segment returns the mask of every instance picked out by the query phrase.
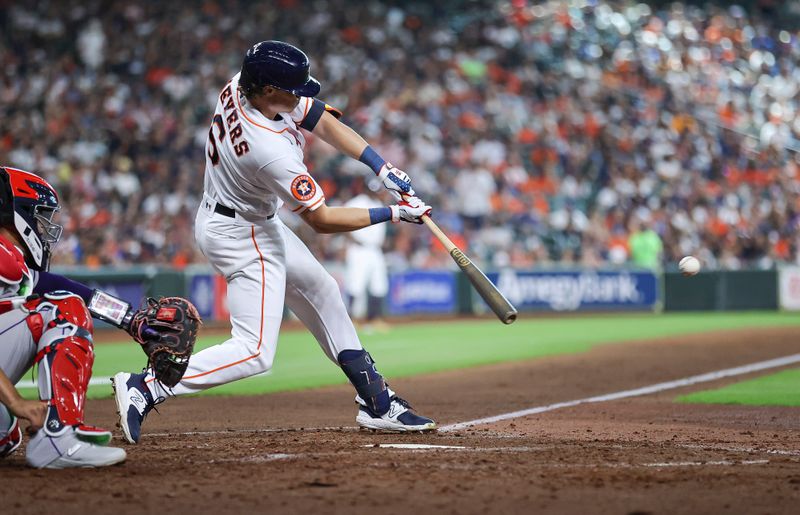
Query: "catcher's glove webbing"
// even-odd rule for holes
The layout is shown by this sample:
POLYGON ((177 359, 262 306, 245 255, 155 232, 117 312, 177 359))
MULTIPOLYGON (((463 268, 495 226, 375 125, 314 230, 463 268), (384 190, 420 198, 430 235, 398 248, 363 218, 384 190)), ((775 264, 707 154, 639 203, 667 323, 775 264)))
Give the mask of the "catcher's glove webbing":
POLYGON ((163 297, 158 299, 148 298, 145 306, 135 312, 131 321, 129 332, 137 342, 139 342, 148 358, 148 364, 157 379, 167 387, 173 387, 180 381, 188 366, 188 362, 193 350, 199 327, 202 321, 195 306, 189 300, 179 297, 163 297))

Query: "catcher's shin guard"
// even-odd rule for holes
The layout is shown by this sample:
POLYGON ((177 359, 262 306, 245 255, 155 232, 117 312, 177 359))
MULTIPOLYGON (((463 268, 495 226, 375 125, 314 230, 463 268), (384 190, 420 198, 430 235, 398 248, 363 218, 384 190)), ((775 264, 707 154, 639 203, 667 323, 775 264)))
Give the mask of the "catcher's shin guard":
POLYGON ((65 292, 54 294, 47 294, 37 305, 37 311, 42 311, 48 308, 56 310, 54 316, 43 328, 39 342, 40 350, 35 359, 39 366, 38 380, 40 399, 48 401, 48 410, 44 428, 45 433, 50 436, 59 436, 71 427, 87 440, 102 444, 110 440, 110 433, 83 425, 86 393, 91 375, 91 371, 94 358, 92 337, 93 327, 91 316, 82 299, 76 295, 65 292))
POLYGON ((368 352, 363 350, 345 350, 339 353, 337 359, 342 369, 356 390, 359 396, 376 415, 384 415, 390 408, 390 395, 384 379, 376 369, 374 362, 368 352))

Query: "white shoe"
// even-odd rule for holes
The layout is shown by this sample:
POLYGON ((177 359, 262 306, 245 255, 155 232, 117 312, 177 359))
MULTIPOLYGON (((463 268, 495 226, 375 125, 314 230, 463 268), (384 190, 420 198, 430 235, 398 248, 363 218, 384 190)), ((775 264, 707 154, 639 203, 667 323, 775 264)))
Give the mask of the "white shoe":
POLYGON ((126 453, 122 448, 108 447, 81 440, 75 429, 70 427, 66 429, 64 433, 57 436, 48 435, 44 430, 40 430, 30 439, 26 451, 26 458, 29 465, 36 468, 58 469, 80 467, 100 467, 112 465, 122 462, 126 459, 126 453))
POLYGON ((390 404, 389 409, 384 415, 378 415, 371 410, 360 396, 356 395, 356 402, 359 406, 359 411, 355 421, 363 428, 398 432, 424 432, 436 430, 437 426, 434 420, 413 413, 408 402, 397 396, 390 389, 390 404))

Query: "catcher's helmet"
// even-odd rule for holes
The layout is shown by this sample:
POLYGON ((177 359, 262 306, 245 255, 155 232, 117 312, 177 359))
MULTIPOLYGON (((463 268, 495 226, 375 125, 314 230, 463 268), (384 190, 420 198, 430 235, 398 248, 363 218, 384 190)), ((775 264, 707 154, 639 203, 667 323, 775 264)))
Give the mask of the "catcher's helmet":
POLYGON ((53 223, 53 217, 60 208, 57 194, 50 184, 42 178, 34 174, 9 167, 0 167, 0 226, 15 230, 27 249, 26 258, 28 266, 37 271, 45 271, 49 269, 50 252, 53 245, 58 242, 63 230, 62 226, 53 223))
POLYGON ((321 87, 319 82, 309 75, 310 64, 308 57, 299 49, 285 42, 270 40, 258 43, 249 49, 244 58, 239 81, 239 85, 245 96, 254 93, 262 87, 270 86, 302 96, 313 97, 319 93, 321 87))

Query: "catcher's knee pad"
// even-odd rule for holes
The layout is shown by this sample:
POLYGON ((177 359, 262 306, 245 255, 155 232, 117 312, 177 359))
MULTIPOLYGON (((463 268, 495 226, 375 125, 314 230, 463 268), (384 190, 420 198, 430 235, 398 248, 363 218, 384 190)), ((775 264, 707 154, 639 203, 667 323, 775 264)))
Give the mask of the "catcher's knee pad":
POLYGON ((93 333, 93 322, 92 317, 82 298, 75 294, 64 291, 55 291, 25 303, 25 307, 29 312, 26 322, 34 339, 41 348, 62 337, 75 334, 86 338, 91 341, 93 333))
POLYGON ((374 362, 368 352, 363 350, 345 350, 339 353, 337 359, 342 369, 359 395, 375 413, 380 415, 388 411, 390 402, 387 386, 383 378, 376 368, 374 362))
MULTIPOLYGON (((37 308, 46 308, 49 303, 54 311, 46 317, 50 320, 45 323, 39 342, 40 350, 36 357, 36 361, 39 365, 39 389, 40 399, 48 401, 48 411, 44 429, 48 434, 55 435, 61 434, 66 428, 83 424, 85 398, 94 358, 92 338, 93 325, 90 313, 81 298, 73 294, 63 292, 56 294, 48 294, 37 308)), ((41 313, 43 309, 36 309, 41 313)))
POLYGON ((0 405, 0 420, 2 420, 2 425, 0 425, 0 458, 5 458, 11 454, 21 445, 22 439, 22 434, 18 419, 9 412, 5 406, 0 405))

